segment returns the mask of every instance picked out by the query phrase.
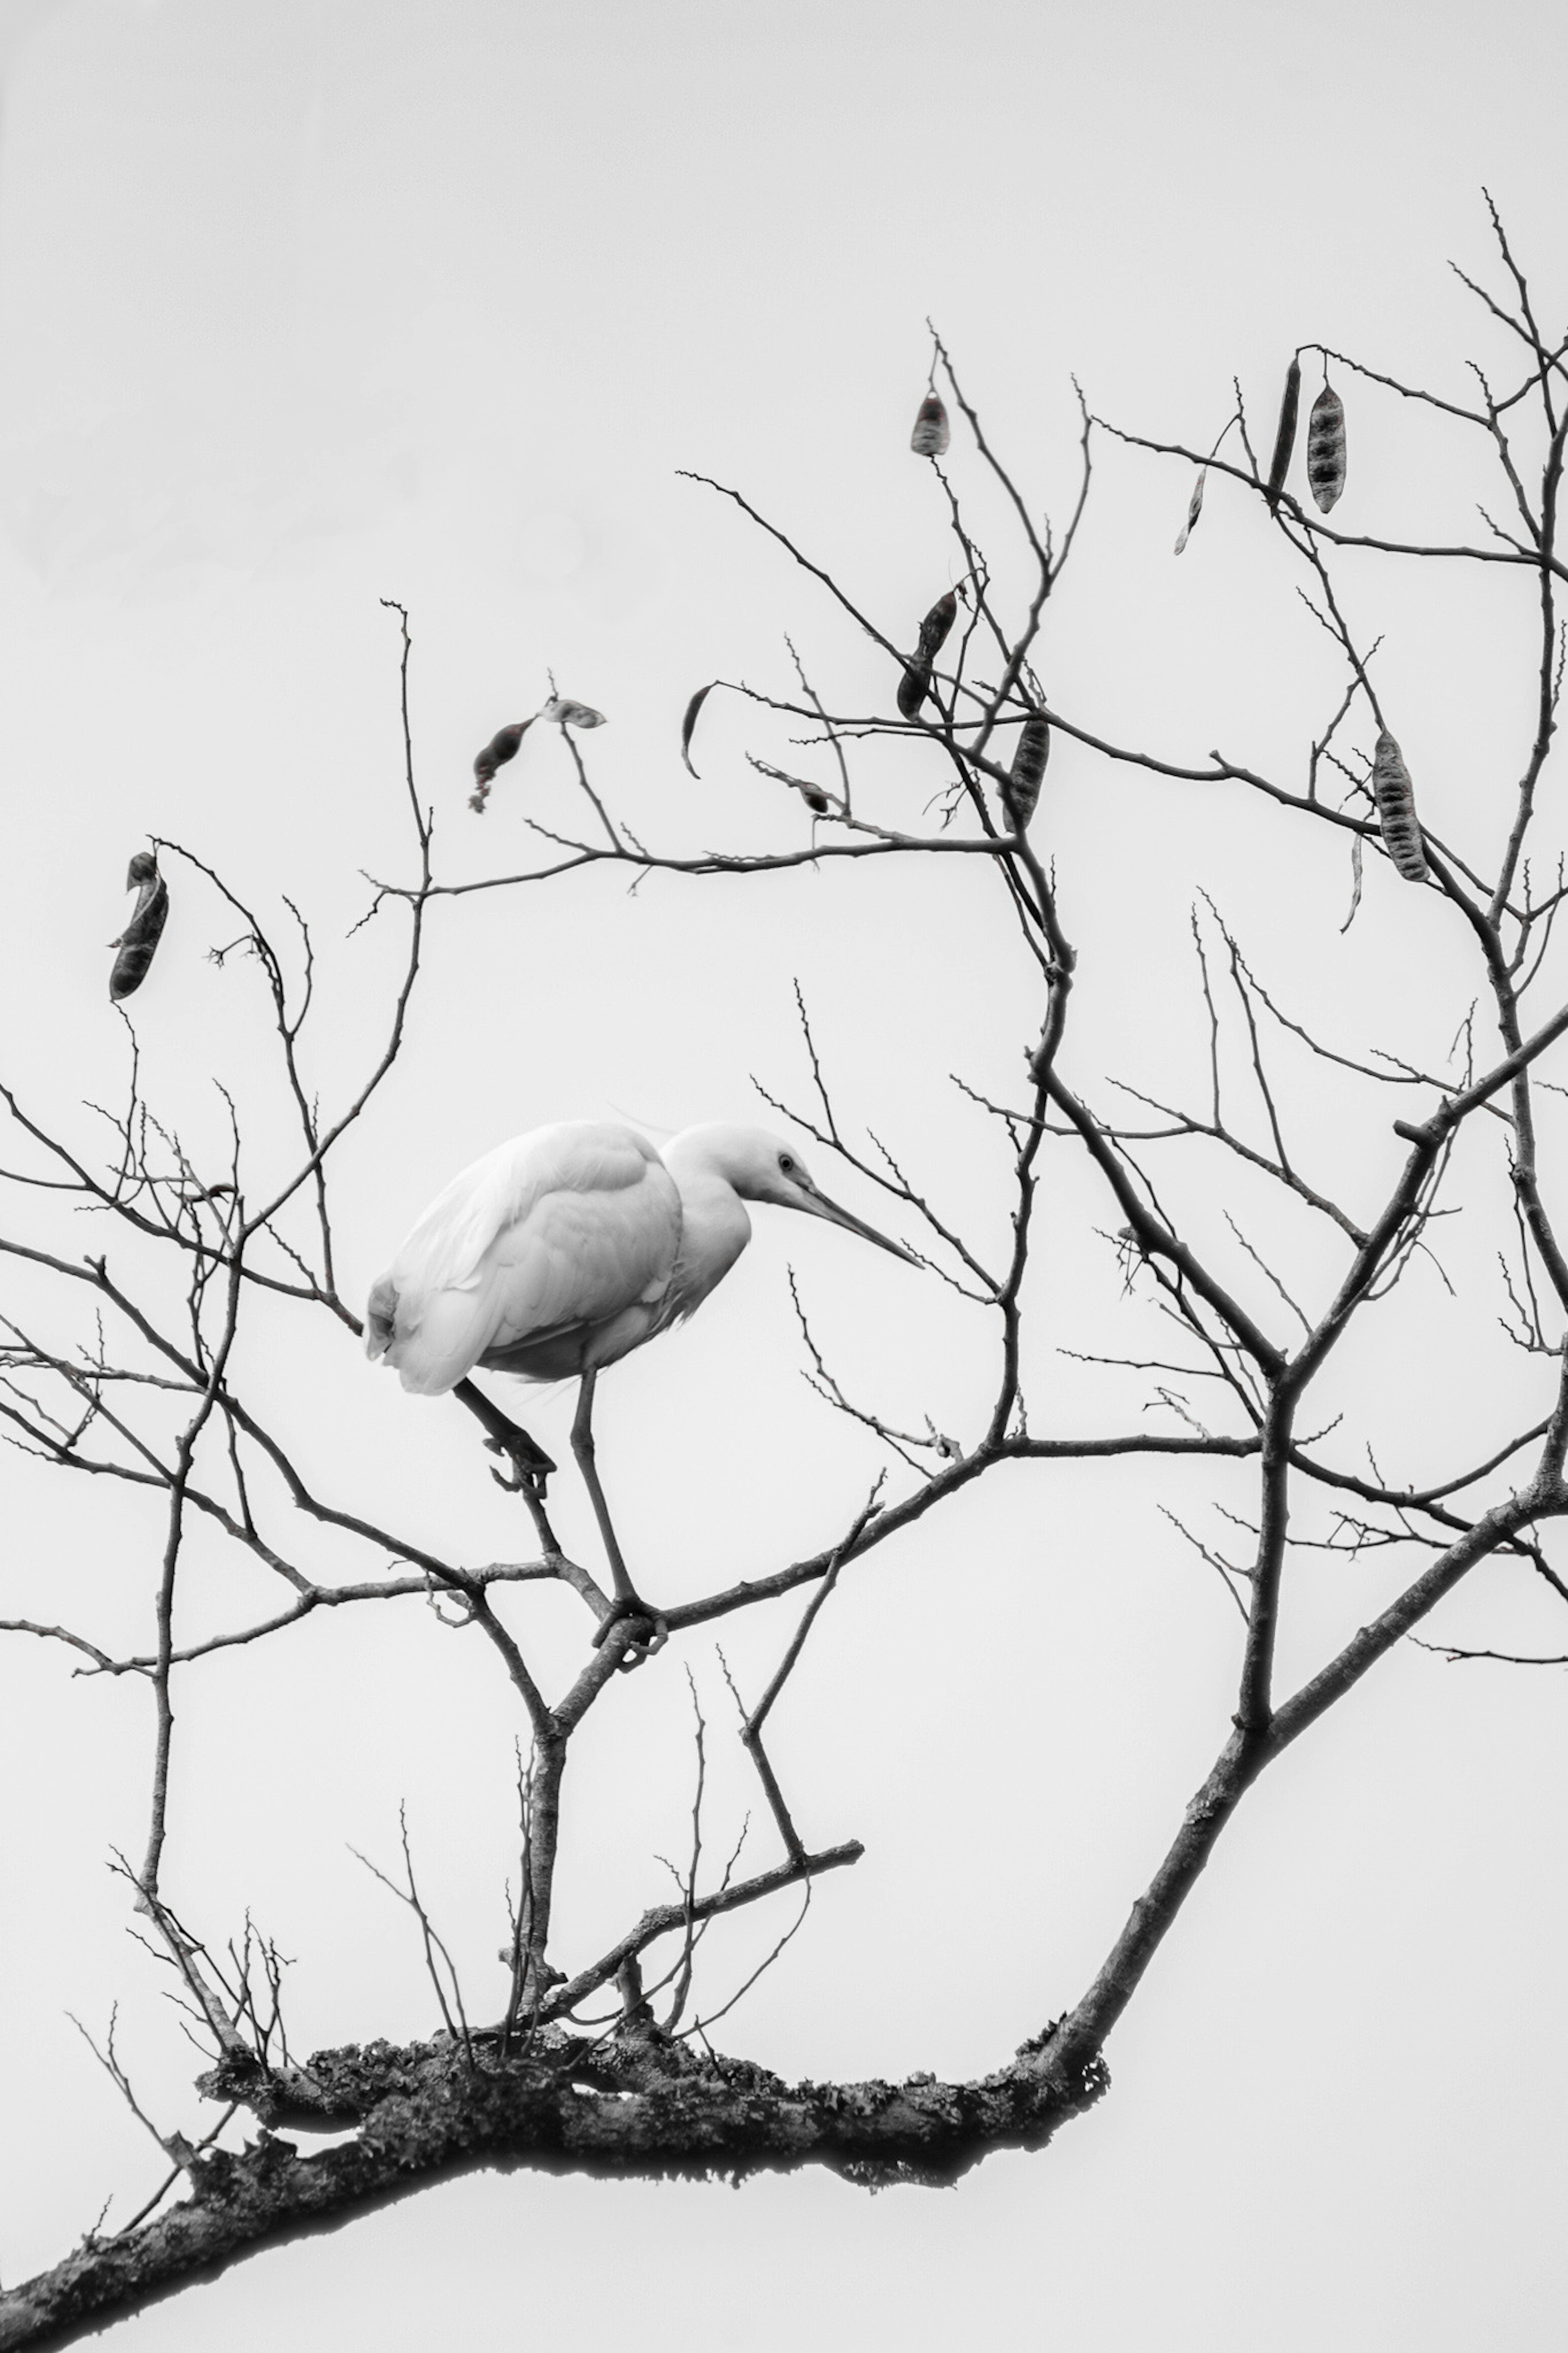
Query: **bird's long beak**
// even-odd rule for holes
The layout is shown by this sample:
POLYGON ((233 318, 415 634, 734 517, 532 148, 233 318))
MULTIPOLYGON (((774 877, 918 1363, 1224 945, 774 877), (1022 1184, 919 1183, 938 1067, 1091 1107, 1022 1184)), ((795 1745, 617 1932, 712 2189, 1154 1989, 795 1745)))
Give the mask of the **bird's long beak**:
POLYGON ((800 1198, 793 1205, 810 1214, 818 1216, 883 1249, 908 1264, 920 1266, 922 1262, 908 1249, 885 1236, 831 1200, 812 1183, 803 1183, 798 1178, 795 1181, 800 1198))

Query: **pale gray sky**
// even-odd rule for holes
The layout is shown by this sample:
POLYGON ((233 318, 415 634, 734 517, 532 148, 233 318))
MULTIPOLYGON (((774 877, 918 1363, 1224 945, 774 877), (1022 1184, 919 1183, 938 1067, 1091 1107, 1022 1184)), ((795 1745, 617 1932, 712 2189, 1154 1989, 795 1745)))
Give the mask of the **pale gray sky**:
MULTIPOLYGON (((876 610, 917 616, 952 575, 931 486, 908 454, 931 314, 1037 503, 1065 512, 1075 476, 1075 373, 1093 404, 1131 427, 1207 441, 1237 375, 1266 418, 1289 350, 1316 336, 1408 376, 1455 385, 1479 344, 1447 259, 1488 268, 1480 191, 1491 188, 1555 318, 1568 29, 1546 0, 1404 5, 0 0, 0 771, 6 793, 5 1070, 32 1101, 115 1099, 124 1082, 102 944, 121 927, 125 860, 149 831, 175 836, 259 898, 307 901, 334 956, 330 1094, 375 1023, 379 934, 339 950, 363 882, 405 860, 399 827, 393 595, 416 635, 415 716, 454 872, 521 863, 523 808, 574 821, 560 746, 531 737, 481 825, 463 807, 475 747, 535 706, 551 667, 612 723, 593 742, 596 776, 642 833, 678 844, 753 838, 758 737, 716 702, 703 719, 702 786, 679 768, 675 736, 686 697, 704 678, 784 677, 785 628, 852 702, 882 692, 874 657, 712 496, 674 478, 692 466, 745 488, 876 610)), ((956 2340, 1033 2353, 1463 2353, 1556 2348, 1567 2288, 1564 1699, 1557 1674, 1395 1660, 1250 1799, 1109 2052, 1113 2094, 1048 2153, 991 2161, 954 2193, 867 2196, 816 2174, 746 2186, 611 2187, 517 2173, 429 2193, 306 2246, 264 2256, 110 2333, 140 2350, 635 2341, 701 2353, 956 2340)), ((786 1961, 720 2031, 788 2073, 981 2071, 1078 1995, 1205 1768, 1228 1707, 1235 1620, 1168 1530, 1148 1478, 997 1482, 847 1588, 778 1730, 814 1832, 861 1837, 866 1862, 826 1884, 786 1961)), ((960 1199, 983 1138, 951 1109, 949 1069, 1000 1092, 1015 1083, 1017 974, 977 877, 649 883, 635 901, 605 879, 464 902, 436 927, 443 976, 417 1019, 408 1065, 345 1174, 344 1269, 357 1290, 441 1181, 502 1135, 553 1117, 617 1112, 656 1131, 749 1113, 754 1072, 799 1091, 790 977, 798 972, 856 1110, 960 1199)), ((195 1686, 175 1831, 180 1905, 220 1936, 247 1905, 297 1959, 298 2041, 428 2030, 418 1955, 344 1844, 387 1858, 405 1796, 454 1947, 480 1984, 498 1937, 512 1725, 458 1636, 346 1612, 195 1686)), ((960 1423, 979 1394, 969 1325, 891 1262, 849 1265, 837 1238, 759 1223, 758 1241, 702 1320, 611 1377, 599 1426, 657 1590, 816 1545, 841 1527, 875 1467, 800 1384, 787 1258, 845 1361, 891 1410, 960 1423)), ((118 1992, 121 2038, 173 2122, 195 2116, 188 2054, 124 1934, 119 1891, 102 1868, 142 1836, 146 1694, 71 1676, 62 1657, 0 1649, 6 1787, 4 2078, 26 2172, 0 2215, 0 2277, 51 2261, 122 2186, 133 2200, 154 2154, 137 2138, 62 2013, 100 2023, 118 1992)), ((1202 796, 1147 792, 1068 754, 1052 767, 1068 927, 1086 950, 1074 1050, 1151 1080, 1174 1051, 1185 921, 1205 880, 1329 1018, 1357 1018, 1371 997, 1438 1053, 1465 1008, 1449 942, 1379 873, 1347 943, 1348 870, 1202 796)), ((1045 673, 1111 733, 1179 751, 1295 755, 1332 663, 1323 645, 1285 635, 1294 593, 1212 491, 1210 513, 1173 573, 1185 472, 1109 452, 1045 673)), ((321 1474, 380 1482, 409 1525, 497 1557, 521 1540, 464 1436, 350 1351, 296 1362, 283 1329, 258 1377, 315 1418, 321 1474)), ((1448 582, 1366 578, 1409 754, 1447 822, 1518 713, 1496 608, 1446 602, 1448 582)), ((586 1950, 656 1896, 688 1799, 684 1682, 645 1673, 586 1745, 577 1801, 598 1804, 601 1842, 570 1873, 564 1927, 586 1950)), ((109 1638, 137 1640, 153 1523, 6 1462, 18 1586, 109 1638)), ((212 911, 181 895, 150 985, 135 1002, 148 1079, 198 1134, 214 1118, 208 1072, 247 1066, 256 992, 207 963, 212 911)), ((1470 500, 1423 419, 1352 416, 1352 465, 1383 512, 1436 528, 1470 500)), ((1396 1427, 1414 1471, 1474 1428, 1478 1396, 1410 1367, 1396 1427)), ((1327 1570, 1289 1630, 1298 1663, 1354 1623, 1368 1587, 1327 1570)), ((1062 1249, 1061 1329, 1093 1346, 1110 1276, 1062 1249)), ((1043 1419, 1105 1412, 1042 1338, 1030 1398, 1043 1419)), ((1527 1596, 1504 1588, 1453 1622, 1563 1646, 1527 1596)), ((1065 1163, 1051 1231, 1106 1222, 1065 1163)), ((738 1630, 729 1655, 745 1675, 776 1655, 781 1628, 738 1630)), ((748 1926, 714 1960, 736 1983, 761 1946, 748 1926)), ((715 1720, 725 1700, 710 1649, 690 1653, 715 1720)))

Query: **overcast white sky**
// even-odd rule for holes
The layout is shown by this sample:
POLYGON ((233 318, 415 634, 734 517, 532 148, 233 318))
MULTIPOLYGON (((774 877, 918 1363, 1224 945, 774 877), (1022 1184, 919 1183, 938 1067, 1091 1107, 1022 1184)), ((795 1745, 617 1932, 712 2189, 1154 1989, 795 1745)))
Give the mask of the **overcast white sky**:
MULTIPOLYGON (((1298 342, 1454 386, 1479 346, 1447 268, 1486 269, 1484 182, 1557 318, 1564 303, 1568 26, 1548 0, 1304 9, 1197 1, 0 0, 0 777, 5 793, 5 1075, 87 1132, 79 1099, 110 1100, 124 1083, 102 944, 121 927, 125 860, 151 831, 308 902, 339 961, 327 980, 329 1095, 373 1035, 378 934, 340 951, 362 874, 400 869, 395 639, 380 598, 408 605, 418 753, 453 872, 505 871, 523 851, 521 807, 572 821, 559 747, 532 737, 481 826, 463 807, 474 748, 535 706, 551 668, 609 721, 595 772, 641 834, 680 844, 757 835, 734 712, 710 705, 695 788, 674 756, 686 695, 708 676, 783 679, 782 631, 851 699, 879 693, 873 657, 710 495, 674 478, 691 466, 741 485, 892 620, 914 619, 952 575, 909 424, 925 382, 929 314, 1037 502, 1065 513, 1075 475, 1073 375, 1095 406, 1140 428, 1205 442, 1238 375, 1258 416, 1298 342)), ((487 2176, 239 2267, 110 2334, 142 2352, 637 2341, 654 2352, 953 2343, 1128 2353, 1531 2353, 1562 2343, 1567 1958, 1563 1695, 1557 1674, 1447 1669, 1411 1651, 1321 1728, 1248 1804, 1110 2049, 1115 2084, 1100 2109, 1036 2158, 994 2158, 954 2193, 867 2197, 817 2174, 748 2185, 611 2188, 531 2174, 487 2176)), ((827 1883, 786 1961, 720 2031, 784 2073, 980 2072, 1080 1992, 1224 1733, 1235 1618, 1154 1511, 1157 1485, 998 1481, 837 1599, 779 1741, 816 1837, 865 1838, 866 1862, 827 1883)), ((505 1134, 611 1112, 647 1124, 750 1114, 749 1074, 799 1089, 790 978, 798 973, 857 1110, 955 1198, 984 1143, 953 1113, 946 1072, 1016 1082, 1023 979, 977 877, 841 877, 469 899, 437 926, 437 981, 380 1124, 347 1156, 345 1278, 361 1291, 440 1182, 505 1134)), ((216 1937, 249 1906, 296 1957, 300 2046, 428 2031, 428 2004, 410 1940, 345 1843, 387 1859, 404 1797, 455 1947, 480 1986, 499 1934, 512 1723, 460 1638, 367 1609, 219 1670, 184 1702, 185 1783, 171 1852, 179 1905, 216 1937)), ((62 2013, 100 2024, 118 1993, 123 2044, 171 2120, 190 2127, 187 2052, 102 1867, 143 1835, 146 1694, 16 1644, 0 1653, 7 2116, 29 2118, 0 2218, 0 2277, 52 2261, 112 2189, 141 2194, 156 2153, 140 2142, 62 2013)), ((635 1505, 639 1557, 680 1591, 826 1540, 875 1467, 804 1392, 784 1279, 787 1257, 845 1363, 903 1412, 972 1414, 980 1393, 968 1325, 892 1263, 759 1219, 758 1243, 700 1323, 606 1384, 605 1463, 635 1505)), ((1437 1051, 1463 1012, 1427 915, 1369 882, 1369 905, 1342 946, 1347 873, 1295 836, 1074 765, 1052 769, 1068 928, 1084 947, 1079 1066, 1159 1071, 1192 885, 1207 880, 1317 1002, 1349 1019, 1373 992, 1437 1051)), ((1218 501, 1173 575, 1186 475, 1110 454, 1045 672, 1110 732, 1178 751, 1296 752, 1332 666, 1321 641, 1279 667, 1291 591, 1218 501)), ((294 1362, 282 1334, 256 1377, 312 1416, 318 1470, 367 1478, 405 1524, 499 1557, 521 1542, 469 1440, 343 1350, 294 1362)), ((1505 601, 1445 603, 1447 583, 1391 582, 1357 617, 1389 631, 1406 748, 1446 818, 1518 769, 1505 601)), ((584 1952, 656 1898, 689 1801, 678 1673, 632 1679, 616 1729, 584 1745, 577 1802, 599 1808, 563 1894, 563 1930, 584 1952)), ((142 1639, 153 1522, 1 1464, 18 1608, 142 1639)), ((247 1071, 255 995, 207 904, 181 895, 137 1017, 149 1082, 198 1134, 211 1118, 210 1072, 247 1071)), ((1365 496, 1421 522, 1468 498, 1424 428, 1386 412, 1352 417, 1365 496)), ((1485 1401, 1450 1376, 1398 1423, 1414 1470, 1468 1442, 1485 1401)), ((1062 1327, 1088 1346, 1115 1284, 1063 1240, 1062 1327)), ((1116 1419, 1041 1342, 1037 1418, 1116 1419)), ((1290 1630, 1293 1660, 1355 1620, 1366 1588, 1343 1577, 1290 1630)), ((1500 1588, 1467 1630, 1565 1645, 1500 1588)), ((1106 1219, 1065 1170, 1050 1230, 1069 1238, 1106 1219)), ((761 1675, 784 1628, 736 1631, 742 1675, 761 1675)), ((760 1949, 748 1927, 715 1960, 717 1989, 760 1949)), ((710 1647, 690 1652, 711 1716, 724 1697, 710 1647)), ((538 1427, 561 1439, 570 1399, 544 1401, 538 1427)))

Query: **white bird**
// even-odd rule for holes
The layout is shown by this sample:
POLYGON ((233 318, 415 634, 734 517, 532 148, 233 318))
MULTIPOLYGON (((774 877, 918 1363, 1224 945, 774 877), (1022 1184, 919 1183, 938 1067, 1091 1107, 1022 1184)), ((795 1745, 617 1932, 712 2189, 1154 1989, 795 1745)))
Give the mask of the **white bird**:
MULTIPOLYGON (((604 1538, 616 1588, 616 1606, 600 1632, 624 1614, 654 1619, 627 1577, 595 1467, 590 1415, 597 1372, 692 1314, 734 1264, 751 1237, 747 1200, 796 1209, 835 1223, 914 1265, 921 1261, 823 1195, 793 1147, 759 1128, 719 1124, 693 1127, 676 1136, 661 1155, 636 1131, 614 1123, 574 1122, 542 1127, 504 1144, 462 1170, 427 1208, 369 1295, 365 1328, 366 1354, 396 1368, 406 1389, 426 1396, 450 1392, 477 1366, 545 1383, 578 1376, 582 1388, 571 1439, 604 1538)), ((527 1452, 517 1465, 539 1493, 550 1461, 519 1430, 527 1452)))

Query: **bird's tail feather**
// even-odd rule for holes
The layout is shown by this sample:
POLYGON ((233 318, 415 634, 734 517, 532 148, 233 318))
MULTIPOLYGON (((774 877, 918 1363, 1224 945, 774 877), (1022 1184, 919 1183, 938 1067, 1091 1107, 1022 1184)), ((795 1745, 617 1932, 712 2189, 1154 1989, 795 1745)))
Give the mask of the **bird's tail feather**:
POLYGON ((385 1355, 395 1337, 397 1294, 390 1276, 383 1276, 374 1284, 369 1295, 364 1332, 365 1352, 373 1362, 385 1355))

